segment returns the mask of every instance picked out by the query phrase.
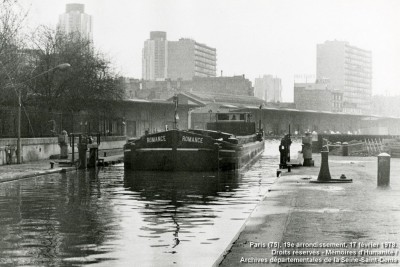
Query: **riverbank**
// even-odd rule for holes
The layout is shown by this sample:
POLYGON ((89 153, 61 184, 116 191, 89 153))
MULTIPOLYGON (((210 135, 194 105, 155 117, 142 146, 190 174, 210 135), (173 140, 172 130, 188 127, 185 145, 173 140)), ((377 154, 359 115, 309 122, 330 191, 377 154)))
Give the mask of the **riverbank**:
POLYGON ((64 167, 54 166, 52 169, 50 164, 51 160, 42 160, 33 162, 20 164, 4 165, 0 166, 0 183, 5 182, 16 180, 24 179, 32 177, 38 176, 55 173, 60 173, 75 170, 75 167, 64 167))
POLYGON ((333 178, 339 178, 341 174, 345 174, 347 178, 353 179, 353 183, 345 184, 318 184, 310 183, 310 179, 316 179, 319 173, 320 155, 313 155, 317 167, 304 167, 293 169, 291 173, 284 172, 280 178, 270 187, 269 191, 250 216, 238 237, 216 262, 214 266, 239 266, 243 264, 247 266, 258 266, 262 265, 275 266, 311 266, 327 264, 345 266, 355 266, 374 263, 375 258, 386 266, 390 266, 391 261, 398 261, 400 233, 400 209, 398 205, 400 198, 400 159, 391 159, 391 187, 385 189, 377 188, 377 157, 351 157, 329 156, 330 172, 333 178), (374 244, 366 249, 374 252, 373 256, 364 254, 362 244, 374 244), (331 252, 326 253, 326 246, 345 244, 344 248, 330 247, 331 252), (394 242, 396 247, 385 247, 386 242, 394 242), (374 256, 388 250, 390 254, 378 257, 374 256), (365 261, 372 260, 360 264, 361 258, 365 261), (335 260, 340 261, 335 264, 335 260))
MULTIPOLYGON (((77 166, 63 165, 57 163, 57 160, 52 160, 46 159, 27 163, 17 164, 4 165, 0 165, 0 183, 5 182, 23 179, 44 175, 56 173, 62 173, 72 171, 77 169, 77 166)), ((117 153, 121 151, 112 150, 109 156, 105 156, 104 157, 105 153, 103 153, 103 157, 100 156, 99 158, 103 164, 110 162, 117 162, 122 161, 123 155, 117 153)))

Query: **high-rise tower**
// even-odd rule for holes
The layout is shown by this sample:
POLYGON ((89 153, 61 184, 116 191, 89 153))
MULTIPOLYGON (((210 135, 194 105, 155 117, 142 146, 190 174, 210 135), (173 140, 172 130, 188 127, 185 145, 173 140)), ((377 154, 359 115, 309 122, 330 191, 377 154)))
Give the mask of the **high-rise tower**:
POLYGON ((59 20, 58 29, 62 32, 66 34, 71 34, 78 33, 82 37, 86 38, 93 41, 92 22, 92 16, 85 13, 85 8, 84 4, 72 3, 66 5, 66 13, 59 15, 59 20))
POLYGON ((182 38, 178 41, 170 41, 168 44, 168 78, 174 79, 191 80, 195 77, 216 77, 216 49, 187 38, 182 38))
POLYGON ((150 38, 144 42, 144 47, 142 53, 142 78, 145 80, 165 80, 167 77, 168 53, 168 42, 166 38, 166 32, 158 31, 150 32, 150 38))
POLYGON ((254 88, 254 92, 255 96, 260 98, 268 102, 281 102, 282 100, 281 94, 282 90, 282 86, 281 79, 276 77, 274 77, 271 75, 265 75, 261 78, 255 78, 254 88))
POLYGON ((154 31, 150 33, 150 38, 144 42, 142 61, 142 78, 145 80, 164 80, 168 78, 174 80, 180 79, 183 80, 191 80, 195 77, 216 77, 216 49, 187 38, 182 38, 178 41, 167 41, 166 32, 154 31))
POLYGON ((325 43, 317 45, 317 80, 330 79, 330 85, 333 89, 343 92, 343 111, 350 113, 359 113, 366 114, 370 113, 371 109, 372 83, 372 59, 371 52, 351 45, 347 42, 341 41, 326 41, 325 43))

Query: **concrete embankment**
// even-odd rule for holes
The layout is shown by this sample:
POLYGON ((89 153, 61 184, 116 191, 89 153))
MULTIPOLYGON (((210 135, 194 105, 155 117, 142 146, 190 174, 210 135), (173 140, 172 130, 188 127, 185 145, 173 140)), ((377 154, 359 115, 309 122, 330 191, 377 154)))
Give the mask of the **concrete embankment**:
POLYGON ((48 160, 37 161, 30 163, 20 164, 6 165, 0 166, 0 183, 5 182, 23 179, 44 175, 49 174, 65 172, 75 170, 75 167, 57 167, 51 168, 50 161, 48 160))
MULTIPOLYGON (((52 156, 60 154, 60 147, 58 143, 58 137, 46 137, 44 138, 22 138, 21 141, 22 150, 21 157, 23 163, 28 163, 48 159, 52 156)), ((16 152, 17 144, 17 138, 4 138, 0 140, 0 165, 13 164, 17 162, 16 152)), ((126 142, 126 136, 102 136, 99 148, 102 154, 105 152, 109 155, 121 154, 123 146, 126 142)), ((75 139, 75 159, 78 153, 77 150, 78 136, 75 139)), ((68 152, 71 158, 72 148, 70 144, 68 144, 68 152)))
POLYGON ((362 257, 366 261, 371 260, 375 257, 362 254, 362 244, 376 244, 378 248, 369 247, 378 254, 388 250, 384 242, 394 242, 397 247, 388 248, 395 255, 377 256, 386 261, 385 266, 398 265, 400 240, 400 210, 398 206, 400 199, 400 159, 391 159, 391 184, 389 188, 383 188, 377 187, 377 157, 349 157, 329 156, 330 172, 333 178, 339 178, 343 173, 348 178, 353 179, 353 183, 343 184, 320 184, 310 183, 310 179, 316 179, 319 173, 320 155, 313 154, 317 167, 304 167, 293 169, 291 173, 284 172, 280 178, 272 185, 268 193, 251 214, 245 225, 235 241, 226 250, 216 262, 214 266, 258 266, 262 265, 273 266, 318 266, 326 264, 332 266, 358 266, 362 257), (328 249, 337 256, 328 255, 326 251, 328 245, 346 245, 344 248, 331 247, 328 249), (322 262, 316 263, 306 262, 309 257, 322 262), (335 259, 341 262, 334 263, 335 259), (300 261, 295 263, 290 261, 300 261))
MULTIPOLYGON (((57 161, 49 160, 41 160, 28 163, 18 164, 4 165, 0 166, 0 183, 5 182, 23 179, 49 174, 66 172, 73 171, 77 170, 77 165, 70 166, 62 164, 58 164, 57 161), (53 162, 53 166, 51 166, 51 162, 53 162)), ((120 162, 123 160, 123 156, 119 150, 119 154, 114 149, 110 156, 105 157, 103 156, 99 157, 100 162, 103 166, 120 162)), ((111 150, 106 150, 109 152, 111 150)))

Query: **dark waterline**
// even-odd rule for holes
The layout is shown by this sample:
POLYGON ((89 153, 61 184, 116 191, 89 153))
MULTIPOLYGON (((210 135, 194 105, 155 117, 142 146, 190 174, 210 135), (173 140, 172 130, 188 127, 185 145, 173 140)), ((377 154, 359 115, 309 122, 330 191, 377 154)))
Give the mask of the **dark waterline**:
POLYGON ((94 171, 50 175, 16 182, 0 184, 0 265, 17 266, 78 266, 82 265, 123 266, 210 266, 228 245, 259 201, 266 193, 269 185, 275 180, 275 170, 277 166, 277 145, 273 142, 268 142, 263 157, 249 169, 242 172, 214 173, 188 173, 136 172, 124 171, 123 164, 94 171))

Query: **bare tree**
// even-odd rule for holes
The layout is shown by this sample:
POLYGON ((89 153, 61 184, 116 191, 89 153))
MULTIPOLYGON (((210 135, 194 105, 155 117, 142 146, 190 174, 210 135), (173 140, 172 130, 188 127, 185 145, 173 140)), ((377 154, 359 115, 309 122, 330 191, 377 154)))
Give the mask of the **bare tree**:
POLYGON ((2 0, 0 3, 0 93, 2 96, 0 99, 0 104, 8 104, 16 99, 15 93, 18 88, 16 88, 20 80, 24 79, 25 75, 26 67, 21 51, 23 51, 24 43, 21 34, 21 30, 24 25, 24 22, 27 15, 27 12, 17 5, 17 1, 13 0, 2 0))
MULTIPOLYGON (((15 116, 18 105, 21 103, 24 114, 21 123, 29 124, 29 128, 22 126, 25 135, 32 134, 46 135, 47 121, 59 119, 59 115, 72 114, 72 129, 74 124, 74 114, 84 111, 91 114, 112 114, 112 108, 113 100, 120 100, 123 96, 123 90, 116 75, 111 71, 110 62, 105 56, 95 49, 92 42, 82 37, 77 33, 69 35, 41 26, 34 33, 32 38, 23 35, 24 23, 27 13, 18 5, 18 1, 12 0, 0 0, 0 116, 6 117, 15 116), (72 67, 63 72, 55 68, 62 63, 69 63, 72 67), (3 116, 2 110, 13 110, 14 114, 3 116)), ((8 120, 13 125, 13 117, 8 120)), ((11 136, 16 133, 6 133, 11 136)), ((69 123, 67 118, 64 123, 69 123)))
POLYGON ((67 111, 76 112, 84 109, 94 110, 106 108, 105 103, 111 100, 120 100, 123 96, 123 89, 118 85, 119 81, 116 76, 111 70, 109 61, 99 52, 94 47, 92 42, 76 33, 67 35, 42 26, 36 34, 37 38, 34 42, 38 60, 33 75, 44 72, 62 63, 69 63, 72 67, 65 72, 54 71, 49 72, 30 83, 33 93, 43 106, 44 105, 49 109, 56 108, 63 111, 67 111))

